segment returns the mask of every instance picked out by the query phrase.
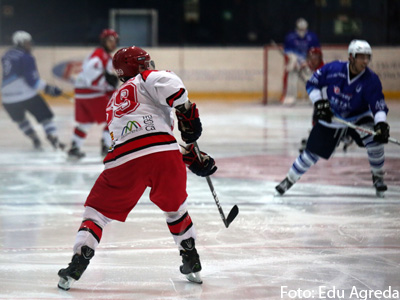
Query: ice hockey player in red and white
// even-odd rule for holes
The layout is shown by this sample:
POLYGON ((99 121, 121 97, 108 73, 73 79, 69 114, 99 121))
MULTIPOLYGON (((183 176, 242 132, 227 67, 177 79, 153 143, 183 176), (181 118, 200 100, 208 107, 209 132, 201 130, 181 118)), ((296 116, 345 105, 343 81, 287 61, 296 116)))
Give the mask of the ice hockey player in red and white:
POLYGON ((203 152, 201 160, 196 154, 192 143, 198 139, 203 131, 196 104, 189 101, 186 89, 180 78, 172 72, 151 70, 150 55, 140 47, 121 48, 113 57, 113 65, 120 80, 124 83, 113 95, 107 107, 107 121, 112 139, 112 147, 104 160, 105 168, 95 183, 86 201, 83 219, 76 237, 72 260, 68 267, 59 271, 59 288, 68 290, 73 282, 79 279, 87 267, 102 237, 103 228, 113 220, 124 222, 130 212, 135 206, 147 187, 150 187, 150 200, 164 212, 169 230, 180 251, 183 263, 180 267, 180 272, 186 276, 188 280, 198 283, 203 283, 200 276, 201 266, 200 259, 195 247, 196 233, 190 216, 187 211, 186 172, 185 164, 195 175, 208 176, 214 173, 217 169, 213 158, 203 152), (178 121, 178 128, 186 145, 180 147, 173 134, 174 119, 173 114, 174 108, 178 121))
MULTIPOLYGON (((109 29, 104 29, 99 37, 101 46, 95 49, 83 62, 82 69, 75 82, 75 120, 77 124, 74 130, 71 147, 68 153, 69 159, 79 159, 85 156, 81 149, 89 130, 95 123, 99 124, 106 123, 105 110, 108 102, 112 94, 118 86, 118 79, 113 70, 111 53, 116 49, 119 37, 116 31, 109 29)), ((111 141, 107 125, 103 129, 101 144, 101 154, 105 157, 111 145, 111 141)))

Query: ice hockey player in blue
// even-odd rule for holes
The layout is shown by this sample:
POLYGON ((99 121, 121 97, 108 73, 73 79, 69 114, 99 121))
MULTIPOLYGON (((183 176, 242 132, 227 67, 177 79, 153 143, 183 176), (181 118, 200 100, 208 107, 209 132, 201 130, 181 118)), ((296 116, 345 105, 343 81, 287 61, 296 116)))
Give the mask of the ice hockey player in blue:
POLYGON ((53 119, 53 114, 49 107, 43 98, 39 93, 41 91, 53 97, 61 95, 62 91, 58 87, 46 84, 44 80, 40 79, 35 60, 31 53, 32 45, 32 37, 28 32, 22 31, 16 31, 11 38, 15 47, 7 51, 2 58, 2 68, 3 72, 1 92, 3 106, 13 121, 17 123, 21 131, 32 140, 35 149, 41 149, 41 142, 30 122, 26 117, 26 112, 31 113, 43 127, 47 138, 53 147, 62 149, 66 146, 58 140, 57 129, 53 119))
POLYGON ((297 84, 300 77, 308 79, 311 74, 307 67, 307 57, 308 53, 311 48, 320 48, 320 44, 317 35, 313 32, 308 30, 308 22, 303 18, 299 18, 296 22, 296 29, 285 36, 284 44, 285 62, 285 67, 283 81, 283 88, 281 98, 281 102, 286 105, 291 105, 295 103, 297 96, 297 84))
POLYGON ((315 125, 310 132, 305 151, 295 160, 286 177, 276 188, 277 192, 282 195, 313 165, 321 158, 329 159, 344 134, 349 133, 360 147, 366 147, 373 181, 377 196, 382 197, 387 188, 383 180, 384 174, 383 168, 384 164, 384 143, 388 143, 389 133, 389 126, 386 120, 388 111, 382 91, 382 87, 379 77, 368 67, 372 54, 371 46, 365 40, 353 40, 348 47, 349 58, 348 62, 335 61, 327 64, 313 74, 306 86, 309 97, 314 105, 314 115, 315 125), (332 121, 333 116, 374 130, 377 134, 374 136, 349 128, 343 124, 332 121))

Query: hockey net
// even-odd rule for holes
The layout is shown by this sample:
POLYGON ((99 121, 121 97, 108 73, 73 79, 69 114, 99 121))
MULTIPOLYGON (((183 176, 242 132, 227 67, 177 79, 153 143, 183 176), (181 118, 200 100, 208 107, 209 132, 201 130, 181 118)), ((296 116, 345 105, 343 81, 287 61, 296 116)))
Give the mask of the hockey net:
MULTIPOLYGON (((279 102, 281 97, 283 86, 283 81, 285 62, 283 51, 283 45, 268 45, 264 47, 264 69, 263 92, 263 104, 279 102)), ((348 57, 347 50, 347 46, 343 45, 322 45, 323 59, 325 63, 335 60, 342 60, 347 61, 348 57)), ((297 99, 308 99, 308 97, 305 88, 305 83, 301 80, 299 80, 297 90, 298 92, 297 99)))

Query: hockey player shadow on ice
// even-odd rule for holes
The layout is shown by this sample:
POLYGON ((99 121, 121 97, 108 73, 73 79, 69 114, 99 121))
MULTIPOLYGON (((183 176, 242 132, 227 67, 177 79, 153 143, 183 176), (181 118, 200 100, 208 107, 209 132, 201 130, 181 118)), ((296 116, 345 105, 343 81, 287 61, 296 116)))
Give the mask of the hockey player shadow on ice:
POLYGON ((196 151, 193 144, 202 134, 202 125, 196 104, 189 101, 186 89, 180 78, 172 72, 153 70, 154 64, 146 50, 133 46, 118 50, 111 61, 122 84, 109 101, 106 110, 109 129, 113 142, 112 148, 104 159, 104 170, 97 179, 86 200, 82 222, 76 235, 72 259, 67 267, 59 270, 59 289, 68 290, 75 281, 80 279, 93 257, 102 237, 104 227, 114 220, 124 222, 147 188, 151 189, 149 199, 164 212, 168 227, 177 247, 183 263, 178 269, 189 281, 200 284, 202 283, 200 272, 202 268, 196 246, 196 232, 187 208, 187 194, 186 190, 187 178, 186 165, 194 174, 207 178, 217 170, 214 159, 205 153, 196 151), (178 128, 185 145, 179 146, 173 134, 173 109, 178 120, 178 128), (130 130, 121 130, 131 123, 130 130))
POLYGON ((3 74, 1 92, 3 105, 5 110, 21 131, 32 141, 34 149, 41 151, 43 150, 41 141, 29 118, 27 118, 27 113, 34 117, 38 123, 42 126, 47 139, 55 150, 65 148, 65 144, 59 141, 57 130, 54 120, 54 115, 50 107, 40 93, 44 93, 52 97, 57 97, 62 95, 62 90, 56 86, 50 85, 40 78, 37 68, 35 59, 32 53, 32 37, 27 31, 15 31, 12 36, 12 40, 14 47, 8 50, 2 58, 2 62, 3 74))
POLYGON ((384 181, 384 164, 385 160, 384 147, 389 141, 389 125, 387 121, 388 108, 385 102, 380 79, 368 66, 371 59, 372 49, 368 42, 361 40, 353 40, 348 46, 349 62, 334 61, 325 65, 316 71, 307 83, 307 91, 314 106, 313 120, 315 120, 315 124, 312 128, 304 149, 294 162, 285 179, 275 187, 277 195, 283 195, 321 158, 328 160, 335 150, 343 136, 347 134, 353 138, 357 145, 366 149, 372 177, 372 184, 375 188, 377 197, 383 197, 387 187, 384 181), (362 126, 374 131, 374 135, 359 129, 353 129, 353 125, 362 126), (341 120, 349 122, 346 126, 341 120))

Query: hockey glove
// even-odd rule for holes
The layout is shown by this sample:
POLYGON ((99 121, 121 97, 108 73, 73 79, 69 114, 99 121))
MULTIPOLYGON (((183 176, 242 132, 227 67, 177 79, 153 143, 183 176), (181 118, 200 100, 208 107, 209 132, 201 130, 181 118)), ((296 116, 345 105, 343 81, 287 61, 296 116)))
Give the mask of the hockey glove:
POLYGON ((117 88, 119 83, 119 80, 117 76, 113 74, 107 73, 109 72, 105 72, 105 78, 108 84, 115 88, 117 88))
POLYGON ((201 162, 194 149, 194 145, 189 145, 186 147, 182 146, 184 154, 183 155, 183 160, 187 167, 195 174, 203 177, 211 175, 216 172, 217 168, 215 165, 215 160, 210 156, 203 152, 201 152, 202 162, 201 162))
POLYGON ((329 123, 331 123, 333 115, 332 111, 331 110, 329 101, 325 99, 323 99, 314 103, 314 114, 313 118, 315 122, 316 121, 320 120, 325 121, 329 123))
POLYGON ((199 113, 194 102, 190 107, 183 112, 183 111, 176 110, 176 114, 178 121, 178 129, 180 130, 182 139, 185 143, 189 144, 194 142, 201 136, 202 130, 202 125, 199 117, 199 113))
POLYGON ((60 96, 62 94, 62 90, 56 86, 49 85, 47 84, 44 89, 44 92, 49 95, 55 97, 60 96))
POLYGON ((375 130, 376 134, 374 137, 374 141, 380 143, 388 143, 388 140, 390 136, 389 132, 390 130, 390 126, 385 122, 378 122, 374 127, 374 132, 375 130))

